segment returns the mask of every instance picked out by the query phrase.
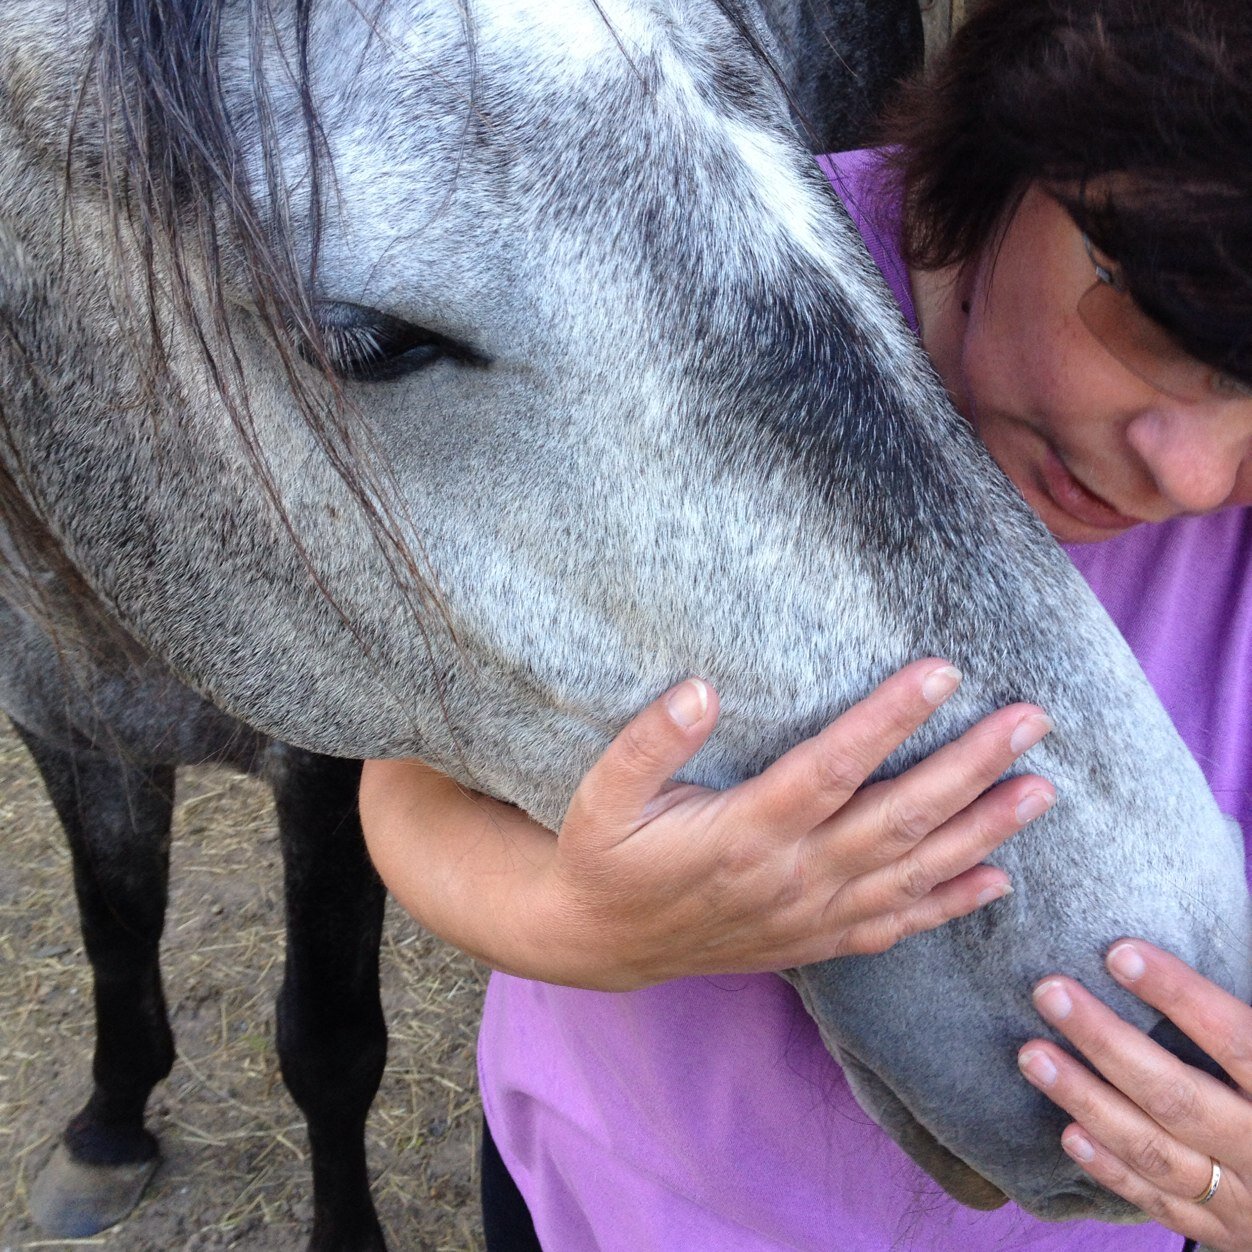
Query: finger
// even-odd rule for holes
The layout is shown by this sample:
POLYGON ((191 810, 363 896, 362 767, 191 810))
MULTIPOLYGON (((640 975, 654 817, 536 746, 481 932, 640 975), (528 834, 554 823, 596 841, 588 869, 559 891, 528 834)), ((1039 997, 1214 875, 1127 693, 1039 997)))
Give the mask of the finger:
POLYGON ((792 839, 809 831, 841 807, 860 786, 955 691, 961 680, 960 672, 947 663, 933 658, 909 665, 887 679, 868 696, 850 708, 824 730, 790 750, 759 775, 736 787, 737 799, 760 828, 774 830, 781 838, 792 839))
MULTIPOLYGON (((1107 1007, 1073 980, 1056 976, 1042 981, 1034 990, 1035 1005, 1041 1016, 1078 1048, 1106 1080, 1155 1123, 1183 1142, 1221 1158, 1245 1153, 1248 1131, 1246 1102, 1219 1081, 1181 1061, 1107 1007)), ((1104 1126, 1091 1128, 1108 1144, 1104 1126)))
POLYGON ((719 709, 715 691, 700 678, 690 678, 665 693, 630 720, 584 777, 572 799, 562 829, 562 837, 575 830, 586 843, 602 832, 616 842, 628 836, 646 818, 648 806, 664 791, 673 776, 704 744, 716 724, 719 709))
POLYGON ((1061 1144, 1066 1153, 1097 1183, 1126 1200, 1149 1217, 1172 1231, 1201 1243, 1217 1243, 1226 1232, 1216 1207, 1203 1207, 1194 1203, 1194 1196, 1201 1194, 1210 1177, 1210 1165, 1206 1157, 1203 1170, 1204 1182, 1188 1197, 1182 1198, 1161 1190, 1151 1179, 1145 1178, 1119 1158, 1117 1154, 1081 1125, 1069 1126, 1061 1135, 1061 1144))
POLYGON ((1019 1051, 1018 1062, 1024 1077, 1073 1118, 1129 1171, 1158 1191, 1183 1202, 1200 1193, 1210 1178, 1210 1156, 1207 1150, 1187 1144, 1168 1131, 1124 1093, 1110 1085, 1058 1047, 1046 1041, 1032 1040, 1019 1051))
MULTIPOLYGON (((818 833, 849 876, 863 873, 897 860, 976 801, 1024 753, 1052 730, 1052 722, 1036 706, 1021 704, 997 711, 898 777, 865 787, 818 833)), ((970 864, 968 860, 930 878, 931 886, 970 864)), ((923 866, 911 861, 904 869, 918 877, 923 866)), ((1003 839, 997 839, 978 854, 983 856, 1003 839)), ((1034 786, 1050 787, 1042 779, 1034 778, 1034 786)))
POLYGON ((1252 1008, 1203 976, 1175 956, 1143 940, 1121 940, 1110 949, 1106 963, 1111 975, 1125 988, 1165 1015, 1225 1070, 1245 1092, 1252 1092, 1252 1008))
MULTIPOLYGON (((1011 894, 1012 886, 1003 871, 991 866, 979 865, 947 881, 939 883, 921 899, 895 912, 877 913, 849 927, 839 945, 839 954, 871 955, 883 952, 904 938, 941 925, 1011 894)), ((828 950, 807 958, 808 961, 824 959, 832 955, 828 950)))
MULTIPOLYGON (((1026 775, 996 786, 917 844, 909 853, 883 865, 876 863, 883 855, 871 846, 864 851, 861 860, 875 862, 871 868, 852 877, 836 898, 840 907, 856 918, 898 913, 972 869, 1013 834, 1049 809, 1055 801, 1055 790, 1048 781, 1034 775, 1026 775)), ((849 865, 848 842, 834 834, 821 845, 821 855, 837 858, 842 871, 849 865)), ((995 875, 1007 882, 1007 876, 997 869, 995 875)))

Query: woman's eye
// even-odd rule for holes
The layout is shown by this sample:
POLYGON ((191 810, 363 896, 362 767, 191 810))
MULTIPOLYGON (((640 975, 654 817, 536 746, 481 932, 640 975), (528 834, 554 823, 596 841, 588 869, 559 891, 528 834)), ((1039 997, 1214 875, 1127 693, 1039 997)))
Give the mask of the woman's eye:
POLYGON ((466 346, 439 334, 377 310, 345 302, 321 302, 315 309, 320 351, 306 346, 304 355, 315 362, 324 354, 326 363, 342 379, 363 382, 378 382, 394 380, 423 369, 442 359, 448 358, 463 362, 483 363, 483 358, 466 346))
POLYGON ((1224 399, 1243 399, 1252 398, 1252 385, 1228 373, 1218 370, 1211 374, 1209 380, 1209 388, 1217 396, 1224 399))

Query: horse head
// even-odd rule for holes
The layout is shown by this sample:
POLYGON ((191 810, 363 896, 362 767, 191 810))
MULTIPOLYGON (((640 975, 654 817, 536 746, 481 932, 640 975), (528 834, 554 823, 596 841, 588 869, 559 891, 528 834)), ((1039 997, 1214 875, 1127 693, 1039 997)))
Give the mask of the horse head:
POLYGON ((213 5, 213 21, 184 36, 207 55, 179 59, 177 30, 125 21, 122 6, 70 12, 51 0, 16 0, 0 39, 0 378, 5 434, 0 449, 17 584, 75 598, 83 622, 66 646, 89 646, 92 628, 122 633, 222 707, 271 735, 331 754, 416 755, 556 825, 578 779, 629 715, 676 679, 699 672, 721 693, 721 726, 687 776, 720 787, 758 770, 911 658, 942 654, 967 674, 963 688, 887 766, 897 772, 1006 701, 1038 701, 1059 725, 1027 764, 1058 783, 1058 805, 996 854, 1017 887, 1011 899, 874 957, 831 961, 790 975, 868 1110, 960 1199, 987 1205, 1007 1195, 1044 1217, 1128 1215, 1056 1149, 1057 1113, 1016 1076, 1015 1047, 1040 1030, 1028 989, 1046 971, 1070 972, 1144 1029, 1157 1017, 1114 986, 1099 962, 1106 944, 1128 932, 1151 938, 1246 996, 1249 934, 1241 849, 1122 641, 1068 563, 951 408, 789 119, 758 13, 729 0, 480 0, 468 7, 409 0, 213 5))

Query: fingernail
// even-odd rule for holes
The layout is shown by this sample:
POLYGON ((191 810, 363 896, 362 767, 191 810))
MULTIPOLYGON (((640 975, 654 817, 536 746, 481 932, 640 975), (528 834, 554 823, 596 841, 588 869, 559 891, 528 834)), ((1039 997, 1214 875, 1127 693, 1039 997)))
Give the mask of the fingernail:
POLYGON ((1057 1077, 1057 1069, 1048 1055, 1036 1049, 1028 1049, 1019 1054, 1018 1061, 1021 1071, 1041 1086, 1048 1087, 1053 1085, 1057 1077))
POLYGON ((1055 796, 1044 792, 1032 791, 1023 797, 1016 807, 1015 812, 1016 819, 1020 824, 1024 825, 1040 816, 1051 808, 1055 800, 1055 796))
POLYGON ((976 898, 977 905, 982 906, 1012 894, 1013 888, 1010 883, 1005 882, 984 888, 976 898))
POLYGON ((667 700, 668 711, 675 722, 685 728, 690 728, 703 719, 708 709, 708 688, 702 680, 693 678, 686 681, 672 691, 667 700))
POLYGON ((1070 997, 1062 984, 1054 980, 1049 980, 1042 983, 1034 989, 1033 996, 1036 1006, 1044 1018, 1051 1021, 1060 1021, 1068 1017, 1073 1007, 1070 997))
POLYGON ((1106 958, 1108 969, 1120 980, 1130 982, 1137 981, 1146 971, 1146 965, 1142 957, 1130 943, 1121 943, 1114 946, 1106 958))
POLYGON ((1020 755, 1035 745, 1055 727, 1053 721, 1043 713, 1036 713, 1023 718, 1014 729, 1010 741, 1010 749, 1016 755, 1020 755))
POLYGON ((1062 1135, 1061 1143, 1064 1150, 1072 1157, 1081 1162, 1087 1163, 1094 1159, 1095 1153, 1094 1147, 1086 1137, 1077 1131, 1068 1131, 1062 1135))
POLYGON ((963 677, 960 671, 952 665, 947 665, 929 672, 922 684, 922 695, 931 705, 938 705, 955 691, 963 677))

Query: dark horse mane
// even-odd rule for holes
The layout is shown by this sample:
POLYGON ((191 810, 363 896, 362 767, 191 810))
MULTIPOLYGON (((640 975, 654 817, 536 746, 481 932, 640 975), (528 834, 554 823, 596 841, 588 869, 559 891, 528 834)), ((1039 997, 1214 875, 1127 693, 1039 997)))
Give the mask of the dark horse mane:
POLYGON ((213 379, 274 503, 278 497, 257 445, 221 279, 223 257, 229 251, 242 261, 252 306, 276 348, 301 413, 345 479, 352 484, 353 446, 341 392, 328 407, 321 389, 312 389, 297 348, 323 366, 326 358, 312 304, 322 208, 323 143, 309 87, 308 48, 312 0, 293 0, 295 62, 291 67, 309 163, 307 199, 296 209, 282 179, 270 83, 266 82, 262 44, 280 22, 270 0, 251 0, 248 9, 250 91, 230 101, 221 75, 222 29, 228 0, 107 0, 101 11, 88 74, 78 105, 99 111, 102 180, 115 232, 130 231, 142 262, 147 309, 130 310, 132 323, 144 325, 147 351, 139 355, 157 374, 166 362, 163 334, 153 304, 156 267, 162 260, 177 315, 192 329, 213 379), (307 272, 298 258, 291 229, 293 212, 300 212, 314 243, 307 272), (242 135, 251 135, 260 170, 265 209, 252 186, 242 135))

